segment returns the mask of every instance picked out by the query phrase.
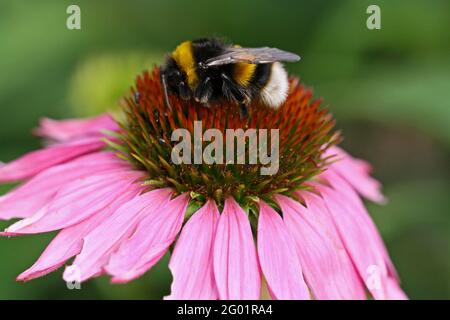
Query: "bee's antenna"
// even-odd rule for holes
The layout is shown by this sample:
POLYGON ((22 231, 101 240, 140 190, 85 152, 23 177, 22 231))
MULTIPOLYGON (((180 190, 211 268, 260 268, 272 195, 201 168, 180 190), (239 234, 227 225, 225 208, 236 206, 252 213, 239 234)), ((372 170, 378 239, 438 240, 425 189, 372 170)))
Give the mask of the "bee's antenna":
POLYGON ((161 79, 163 87, 164 93, 164 97, 166 104, 169 109, 172 109, 169 100, 168 95, 167 82, 167 78, 165 72, 161 73, 161 79))

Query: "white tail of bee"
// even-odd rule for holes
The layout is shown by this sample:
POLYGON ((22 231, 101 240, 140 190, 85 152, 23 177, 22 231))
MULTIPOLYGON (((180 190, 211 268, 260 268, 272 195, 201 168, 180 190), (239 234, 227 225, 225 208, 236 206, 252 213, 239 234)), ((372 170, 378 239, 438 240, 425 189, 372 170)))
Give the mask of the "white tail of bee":
POLYGON ((261 89, 260 97, 263 103, 270 107, 276 109, 284 103, 287 97, 288 92, 289 88, 288 75, 282 64, 278 62, 274 62, 271 69, 271 73, 268 81, 266 85, 261 89))

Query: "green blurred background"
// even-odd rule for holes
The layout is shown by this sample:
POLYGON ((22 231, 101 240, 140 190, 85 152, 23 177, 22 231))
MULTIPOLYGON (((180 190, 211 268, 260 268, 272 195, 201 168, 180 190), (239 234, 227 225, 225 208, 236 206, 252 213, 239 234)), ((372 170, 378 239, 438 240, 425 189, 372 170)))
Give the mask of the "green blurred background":
MULTIPOLYGON (((164 53, 171 50, 182 40, 214 35, 222 36, 246 46, 274 46, 299 53, 303 58, 300 63, 287 66, 291 72, 299 75, 332 110, 345 137, 344 146, 355 155, 370 160, 376 169, 375 176, 383 182, 389 201, 387 206, 370 205, 371 212, 382 233, 403 281, 403 287, 410 297, 417 299, 450 298, 450 170, 450 1, 369 1, 361 0, 339 1, 258 0, 196 1, 169 0, 153 1, 48 1, 0 0, 0 160, 8 161, 38 146, 40 142, 31 136, 30 130, 43 115, 58 118, 91 115, 117 106, 117 101, 127 90, 137 73, 161 61, 164 53), (366 28, 366 9, 371 3, 381 6, 382 29, 371 31, 366 28), (81 30, 66 30, 66 7, 77 3, 81 8, 81 30)), ((62 270, 25 284, 14 282, 15 276, 33 263, 53 235, 42 235, 29 237, 0 240, 0 299, 76 298, 160 298, 169 292, 170 278, 166 258, 142 278, 127 285, 110 285, 105 277, 84 283, 81 290, 68 290, 61 278, 62 270)), ((11 186, 1 186, 1 194, 11 186)))

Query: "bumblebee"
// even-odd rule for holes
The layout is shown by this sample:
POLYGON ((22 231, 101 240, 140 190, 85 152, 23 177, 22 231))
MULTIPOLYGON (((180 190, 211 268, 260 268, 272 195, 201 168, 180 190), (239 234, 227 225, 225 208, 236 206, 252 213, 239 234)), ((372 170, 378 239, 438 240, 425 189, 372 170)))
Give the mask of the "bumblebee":
POLYGON ((288 93, 289 86, 287 73, 280 61, 295 62, 301 60, 298 55, 275 48, 264 47, 258 48, 246 48, 226 43, 216 38, 207 38, 191 41, 186 41, 177 46, 175 50, 167 56, 165 64, 161 67, 161 79, 164 89, 166 103, 170 108, 168 93, 175 94, 186 100, 194 99, 208 107, 223 98, 240 106, 240 112, 242 119, 248 116, 248 107, 253 99, 259 99, 263 104, 276 109, 285 101, 288 93))

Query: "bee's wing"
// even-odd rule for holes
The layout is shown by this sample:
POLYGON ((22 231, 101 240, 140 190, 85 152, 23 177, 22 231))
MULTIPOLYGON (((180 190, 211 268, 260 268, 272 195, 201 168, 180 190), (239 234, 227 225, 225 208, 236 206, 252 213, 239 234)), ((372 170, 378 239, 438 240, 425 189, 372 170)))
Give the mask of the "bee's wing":
POLYGON ((300 60, 299 56, 295 54, 275 48, 266 47, 256 48, 252 48, 230 47, 224 54, 208 59, 203 65, 207 67, 234 63, 239 62, 255 64, 259 64, 270 63, 277 61, 295 62, 300 60))

